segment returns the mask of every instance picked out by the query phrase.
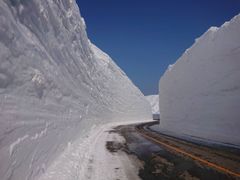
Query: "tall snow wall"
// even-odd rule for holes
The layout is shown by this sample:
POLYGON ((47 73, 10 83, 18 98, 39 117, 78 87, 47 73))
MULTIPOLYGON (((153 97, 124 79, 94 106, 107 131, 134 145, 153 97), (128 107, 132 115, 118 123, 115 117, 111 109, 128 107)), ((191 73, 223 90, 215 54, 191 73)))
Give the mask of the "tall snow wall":
POLYGON ((149 96, 145 96, 148 102, 149 102, 152 109, 152 114, 159 114, 159 95, 147 95, 149 96))
POLYGON ((85 135, 92 126, 113 121, 136 120, 151 119, 150 107, 141 92, 132 83, 121 69, 112 61, 110 57, 95 46, 89 41, 85 31, 86 27, 75 0, 0 0, 0 7, 0 176, 2 180, 23 179, 35 179, 47 169, 52 162, 65 148, 67 144, 75 139, 85 135))
POLYGON ((240 61, 240 15, 238 15, 230 21, 223 24, 220 28, 212 27, 195 42, 193 46, 189 49, 179 58, 175 64, 170 66, 160 80, 160 112, 161 122, 160 127, 164 129, 179 135, 185 135, 192 136, 221 143, 240 145, 240 61))

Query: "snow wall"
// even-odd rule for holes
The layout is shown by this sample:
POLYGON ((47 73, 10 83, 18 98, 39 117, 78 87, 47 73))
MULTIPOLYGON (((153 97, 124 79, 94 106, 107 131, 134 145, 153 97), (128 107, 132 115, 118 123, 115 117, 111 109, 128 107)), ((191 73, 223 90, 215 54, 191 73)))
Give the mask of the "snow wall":
POLYGON ((196 41, 192 47, 186 51, 174 65, 170 65, 168 69, 160 80, 160 110, 161 128, 178 134, 199 137, 208 140, 215 141, 219 143, 228 143, 240 146, 240 57, 240 15, 238 15, 230 21, 223 24, 220 28, 212 27, 196 41))
POLYGON ((91 127, 112 121, 137 120, 151 119, 150 107, 144 96, 132 83, 121 69, 112 61, 110 57, 95 46, 89 41, 85 31, 86 27, 75 0, 1 0, 0 5, 0 176, 2 180, 27 179, 35 179, 46 170, 56 157, 65 149, 67 144, 75 139, 86 135, 91 127))
POLYGON ((152 109, 152 114, 159 114, 159 95, 148 95, 150 96, 145 96, 148 102, 149 102, 152 109))

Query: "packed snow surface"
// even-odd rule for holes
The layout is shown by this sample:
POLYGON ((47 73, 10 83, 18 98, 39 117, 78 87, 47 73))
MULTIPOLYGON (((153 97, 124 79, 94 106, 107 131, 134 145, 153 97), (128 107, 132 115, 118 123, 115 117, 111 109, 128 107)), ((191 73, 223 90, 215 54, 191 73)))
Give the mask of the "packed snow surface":
POLYGON ((111 180, 115 179, 128 180, 132 179, 135 180, 139 180, 138 172, 142 165, 141 161, 137 159, 137 157, 133 155, 129 155, 121 150, 116 152, 109 152, 106 147, 107 142, 113 142, 123 144, 125 143, 125 139, 121 136, 119 134, 115 133, 113 128, 119 125, 136 123, 136 121, 134 122, 109 123, 107 124, 98 126, 98 128, 93 128, 89 133, 87 138, 84 138, 84 140, 78 139, 73 143, 69 144, 65 151, 61 155, 39 179, 42 180, 70 180, 74 179, 81 180, 111 180))
POLYGON ((140 91, 132 83, 121 69, 112 61, 110 57, 99 49, 89 41, 85 31, 86 25, 79 12, 78 6, 74 0, 1 0, 0 5, 0 176, 2 180, 36 179, 47 171, 69 144, 84 137, 92 127, 97 127, 101 124, 113 121, 137 120, 151 119, 151 114, 149 105, 140 91))
POLYGON ((150 96, 146 96, 147 101, 150 103, 152 110, 152 114, 159 114, 159 95, 148 95, 150 96))
POLYGON ((240 145, 240 113, 239 109, 240 105, 240 15, 236 15, 231 21, 226 23, 219 28, 215 27, 211 28, 197 40, 193 46, 185 52, 175 64, 170 66, 163 76, 160 81, 160 108, 161 128, 182 135, 186 135, 195 136, 200 138, 229 144, 240 145))

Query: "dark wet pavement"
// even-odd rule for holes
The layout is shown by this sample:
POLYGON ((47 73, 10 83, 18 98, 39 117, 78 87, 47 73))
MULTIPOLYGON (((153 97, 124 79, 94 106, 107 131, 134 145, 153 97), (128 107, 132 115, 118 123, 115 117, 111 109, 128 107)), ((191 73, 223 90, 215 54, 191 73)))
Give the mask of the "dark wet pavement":
POLYGON ((168 151, 164 148, 159 145, 155 144, 141 136, 140 134, 136 132, 134 124, 127 126, 120 126, 116 128, 116 132, 123 136, 126 140, 125 148, 124 149, 127 153, 136 155, 144 164, 143 168, 139 170, 139 176, 144 180, 157 180, 161 179, 165 180, 176 180, 180 179, 189 180, 195 180, 199 179, 204 180, 222 180, 235 179, 230 176, 206 167, 192 160, 182 156, 174 154, 168 151))

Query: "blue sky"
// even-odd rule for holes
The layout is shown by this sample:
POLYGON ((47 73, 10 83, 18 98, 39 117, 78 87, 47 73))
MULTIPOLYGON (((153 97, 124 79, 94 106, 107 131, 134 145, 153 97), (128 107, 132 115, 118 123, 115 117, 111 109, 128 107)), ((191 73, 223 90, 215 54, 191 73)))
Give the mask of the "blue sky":
POLYGON ((194 43, 194 39, 200 36, 211 26, 219 26, 229 20, 240 12, 240 0, 77 0, 82 15, 86 22, 88 35, 92 42, 110 55, 114 60, 126 73, 129 77, 141 90, 146 95, 158 93, 158 83, 161 76, 162 76, 169 64, 172 64, 180 57, 182 53, 194 43))

